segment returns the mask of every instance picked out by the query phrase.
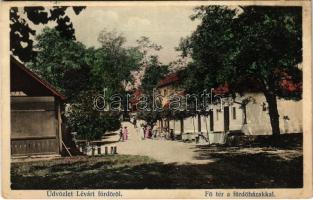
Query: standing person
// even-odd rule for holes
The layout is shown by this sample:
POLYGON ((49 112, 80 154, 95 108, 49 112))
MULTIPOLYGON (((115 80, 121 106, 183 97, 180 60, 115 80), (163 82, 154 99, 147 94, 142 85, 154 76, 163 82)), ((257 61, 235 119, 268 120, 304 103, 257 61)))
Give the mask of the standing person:
POLYGON ((145 138, 150 138, 150 126, 146 126, 145 134, 145 138))
POLYGON ((141 125, 140 130, 140 136, 141 134, 143 141, 145 138, 145 127, 142 123, 141 125))
POLYGON ((156 125, 154 123, 152 130, 152 135, 155 140, 157 137, 157 131, 158 133, 156 125))
POLYGON ((152 128, 153 127, 149 126, 149 138, 152 139, 152 128))
POLYGON ((141 134, 141 139, 145 139, 145 128, 143 124, 140 124, 139 131, 140 136, 141 134))
POLYGON ((128 140, 128 130, 126 126, 125 125, 123 133, 124 139, 124 140, 128 140))
POLYGON ((137 128, 137 121, 135 117, 133 121, 134 128, 137 128))
POLYGON ((123 128, 121 127, 119 131, 119 140, 117 141, 124 141, 123 134, 123 128))

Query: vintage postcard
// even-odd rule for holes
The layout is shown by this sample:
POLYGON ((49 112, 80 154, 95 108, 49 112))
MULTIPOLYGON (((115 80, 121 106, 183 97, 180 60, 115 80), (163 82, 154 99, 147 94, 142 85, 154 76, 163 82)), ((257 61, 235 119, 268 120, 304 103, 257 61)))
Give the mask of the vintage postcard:
POLYGON ((312 198, 312 79, 311 56, 311 1, 165 1, 73 2, 7 1, 1 3, 0 19, 1 41, 1 114, 2 194, 4 198, 85 199, 205 199, 228 198, 260 199, 277 198, 312 198))

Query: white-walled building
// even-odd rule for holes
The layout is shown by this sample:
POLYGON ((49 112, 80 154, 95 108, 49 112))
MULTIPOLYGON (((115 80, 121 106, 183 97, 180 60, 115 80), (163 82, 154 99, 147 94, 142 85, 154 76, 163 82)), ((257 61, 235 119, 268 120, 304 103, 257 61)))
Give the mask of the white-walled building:
MULTIPOLYGON (((176 135, 190 133, 198 134, 200 132, 205 134, 209 133, 210 140, 218 143, 222 143, 224 134, 231 132, 240 132, 246 135, 271 135, 272 133, 268 108, 264 94, 260 92, 246 92, 240 95, 236 94, 235 98, 231 97, 223 98, 222 110, 221 108, 221 104, 212 105, 212 110, 208 116, 202 115, 198 115, 193 117, 189 117, 179 120, 173 120, 163 119, 158 121, 157 126, 160 131, 173 129, 173 130, 176 135)), ((281 99, 277 98, 277 103, 279 115, 280 130, 282 134, 295 133, 302 133, 302 100, 298 101, 281 99)), ((169 96, 175 93, 181 93, 182 91, 179 87, 179 79, 176 74, 171 74, 163 79, 158 86, 159 93, 165 96, 169 96)))

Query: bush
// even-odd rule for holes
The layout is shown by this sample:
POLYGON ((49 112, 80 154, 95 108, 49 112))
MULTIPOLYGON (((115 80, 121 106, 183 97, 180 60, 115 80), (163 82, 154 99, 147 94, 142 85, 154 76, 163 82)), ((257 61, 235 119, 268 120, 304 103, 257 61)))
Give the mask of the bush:
POLYGON ((67 123, 71 132, 77 132, 77 139, 84 139, 89 141, 94 140, 101 139, 105 132, 109 131, 113 131, 117 130, 121 126, 120 122, 118 118, 119 113, 112 113, 102 112, 98 111, 93 108, 93 97, 96 92, 90 91, 86 92, 82 92, 80 95, 80 101, 81 102, 69 105, 66 114, 67 119, 68 119, 67 123))

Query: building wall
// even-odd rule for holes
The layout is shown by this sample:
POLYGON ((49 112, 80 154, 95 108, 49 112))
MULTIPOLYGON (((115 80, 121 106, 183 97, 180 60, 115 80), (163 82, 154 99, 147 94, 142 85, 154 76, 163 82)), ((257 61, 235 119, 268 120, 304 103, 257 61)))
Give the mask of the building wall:
MULTIPOLYGON (((247 135, 271 135, 272 133, 266 99, 262 93, 247 93, 242 96, 237 95, 237 96, 234 100, 230 98, 224 100, 223 106, 229 106, 229 131, 241 131, 247 135), (245 121, 244 109, 241 103, 245 99, 250 99, 249 103, 246 106, 246 125, 244 121, 245 121)), ((279 99, 277 101, 280 118, 280 125, 281 133, 297 133, 302 132, 302 101, 298 101, 279 99)), ((225 132, 224 117, 224 113, 221 109, 220 103, 212 106, 213 112, 213 124, 214 129, 213 132, 225 132)), ((198 116, 193 117, 184 118, 184 133, 191 133, 198 132, 198 116)), ((201 124, 200 131, 206 133, 207 131, 205 122, 207 122, 207 127, 210 133, 211 132, 210 121, 210 116, 205 116, 201 115, 201 124)), ((173 129, 176 134, 180 134, 181 131, 180 126, 180 121, 170 120, 170 128, 173 129)), ((165 121, 164 119, 163 126, 166 125, 165 121)))
POLYGON ((217 105, 213 107, 213 118, 214 128, 213 132, 220 132, 224 131, 224 120, 223 113, 220 109, 220 107, 221 106, 217 105))
POLYGON ((55 102, 53 97, 11 97, 11 150, 12 155, 46 154, 55 153, 59 153, 59 130, 58 121, 55 102))
POLYGON ((208 132, 206 131, 210 132, 210 122, 209 120, 210 116, 202 116, 201 114, 200 118, 201 116, 201 132, 206 133, 208 132))
POLYGON ((184 132, 186 133, 190 133, 197 132, 197 119, 194 117, 188 117, 184 119, 184 132))
MULTIPOLYGON (((230 100, 224 102, 224 106, 229 106, 229 131, 235 131, 240 130, 248 135, 271 135, 272 133, 269 115, 267 105, 266 99, 262 93, 248 93, 243 96, 236 97, 234 101, 230 100), (251 98, 250 102, 246 106, 246 115, 247 124, 244 124, 244 111, 243 106, 239 104, 246 98, 251 98), (234 107, 236 115, 234 117, 234 107)), ((281 133, 295 133, 302 132, 302 101, 296 101, 290 100, 278 99, 277 102, 278 106, 278 110, 280 117, 280 125, 281 133)), ((219 112, 220 108, 220 105, 214 105, 213 108, 214 128, 214 132, 220 132, 224 131, 224 112, 219 112)))
POLYGON ((230 118, 230 130, 241 130, 244 122, 244 114, 243 109, 240 104, 236 103, 233 103, 233 104, 229 106, 230 118))
POLYGON ((56 128, 57 130, 56 123, 55 112, 53 111, 23 111, 13 110, 11 113, 11 138, 17 138, 34 137, 55 136, 56 134, 56 128))
MULTIPOLYGON (((247 94, 244 96, 249 96, 253 97, 253 101, 248 103, 246 109, 247 107, 247 125, 243 129, 244 133, 248 135, 268 135, 272 134, 270 122, 270 118, 268 113, 268 109, 265 97, 261 94, 247 94)), ((302 120, 302 101, 296 101, 290 100, 278 99, 277 102, 279 116, 280 127, 281 133, 298 133, 303 131, 302 126, 303 125, 302 120)))
POLYGON ((169 125, 170 123, 170 129, 174 129, 173 130, 175 134, 180 134, 181 132, 181 124, 180 120, 170 120, 169 125))
MULTIPOLYGON (((230 131, 241 130, 243 124, 244 116, 243 110, 240 104, 232 102, 229 98, 230 102, 226 101, 223 103, 224 108, 226 105, 229 109, 229 129, 230 131)), ((224 111, 221 110, 221 108, 220 104, 213 106, 213 116, 214 128, 214 132, 221 132, 225 130, 224 123, 224 111)))

